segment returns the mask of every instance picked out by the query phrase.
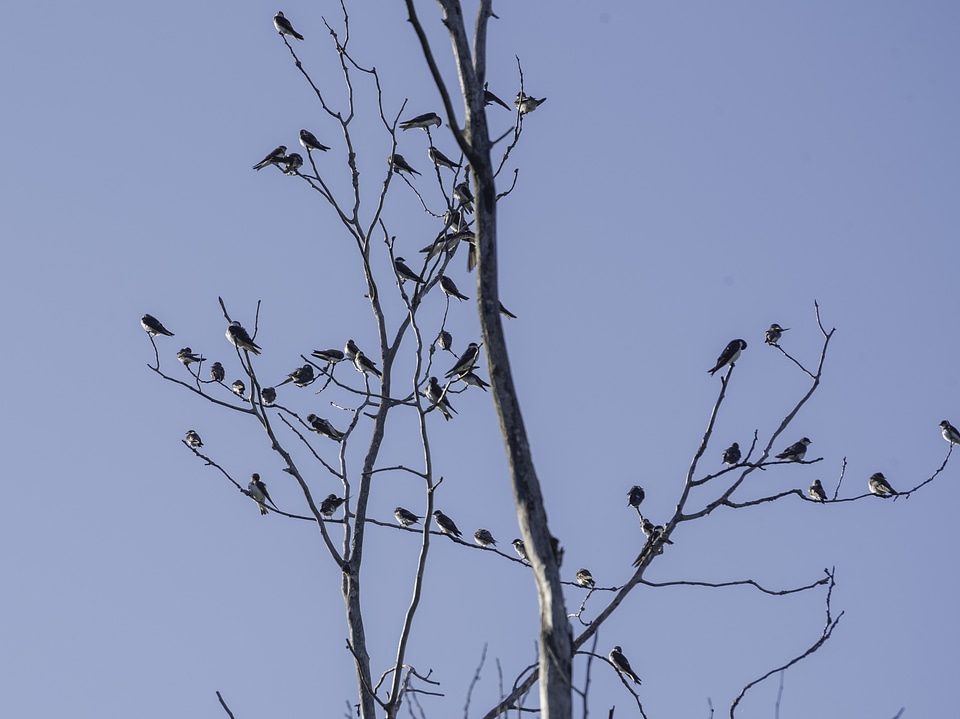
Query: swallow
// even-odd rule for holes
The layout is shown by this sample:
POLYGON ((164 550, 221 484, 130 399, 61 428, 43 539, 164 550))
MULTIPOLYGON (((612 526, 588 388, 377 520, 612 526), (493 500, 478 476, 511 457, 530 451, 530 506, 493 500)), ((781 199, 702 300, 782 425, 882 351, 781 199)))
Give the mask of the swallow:
POLYGON ((238 379, 232 383, 231 388, 234 393, 241 397, 244 397, 245 391, 245 385, 243 381, 238 379))
POLYGON ((812 441, 805 437, 799 441, 790 446, 781 453, 774 456, 777 459, 783 459, 796 462, 802 461, 806 451, 807 447, 812 441))
POLYGON ((205 358, 197 354, 193 353, 191 347, 185 347, 177 352, 177 359, 186 366, 188 366, 192 363, 205 361, 205 358))
POLYGON ((409 165, 402 155, 395 153, 387 158, 388 164, 391 164, 393 170, 399 173, 402 172, 406 172, 412 175, 419 175, 421 174, 409 165))
POLYGON ((491 104, 495 104, 499 105, 505 109, 510 110, 510 107, 506 103, 487 88, 487 83, 485 83, 484 90, 484 103, 486 107, 491 104))
POLYGON ((960 444, 960 433, 948 420, 943 420, 940 424, 942 431, 942 435, 944 439, 952 444, 960 444))
POLYGON ((453 280, 445 275, 441 275, 439 282, 441 288, 445 295, 455 298, 460 301, 469 300, 469 297, 462 294, 458 289, 453 280))
POLYGON ((366 357, 362 351, 357 351, 356 355, 354 356, 353 363, 357 371, 365 375, 368 373, 372 373, 378 378, 382 379, 382 374, 373 361, 366 357))
POLYGON ((432 126, 439 127, 442 125, 442 120, 435 112, 429 112, 415 117, 405 121, 400 122, 400 126, 403 131, 418 128, 426 129, 432 126))
POLYGON ((428 149, 428 157, 431 162, 437 166, 442 167, 446 167, 452 170, 456 170, 462 166, 458 163, 455 163, 436 148, 431 145, 428 149))
POLYGON ((426 388, 424 394, 433 406, 437 407, 448 422, 452 418, 452 414, 458 413, 451 405, 443 389, 439 384, 436 377, 430 377, 426 388))
POLYGON ((327 419, 319 418, 316 414, 311 413, 307 415, 306 420, 312 430, 337 442, 341 441, 346 434, 336 429, 327 419))
POLYGON ((524 542, 518 538, 513 540, 512 544, 516 552, 523 561, 529 561, 527 553, 525 547, 524 542))
POLYGON ((645 493, 642 487, 635 485, 628 490, 628 505, 636 509, 638 508, 645 498, 645 493))
POLYGON ((277 387, 285 385, 289 382, 293 382, 298 387, 306 387, 315 380, 314 367, 309 363, 297 368, 289 374, 286 379, 277 385, 277 387))
POLYGON ((476 343, 470 343, 465 351, 460 357, 454 367, 446 373, 446 377, 463 374, 472 370, 479 356, 479 345, 476 343))
POLYGON ((499 305, 499 310, 501 314, 511 319, 515 319, 518 317, 513 314, 505 308, 501 302, 499 305))
POLYGON ((252 473, 248 486, 248 493, 258 504, 262 515, 268 514, 266 502, 274 504, 268 493, 265 483, 261 481, 259 473, 252 473))
POLYGON ((436 341, 441 350, 450 351, 452 354, 452 336, 450 332, 442 329, 439 333, 436 341))
POLYGON ((484 391, 487 391, 487 389, 490 385, 472 371, 461 374, 459 377, 465 384, 478 387, 484 391))
POLYGON ((826 502, 827 496, 822 486, 821 481, 818 479, 813 482, 808 491, 811 498, 821 503, 826 502))
POLYGON ((723 452, 722 459, 723 463, 729 466, 733 466, 739 463, 742 456, 741 451, 737 442, 735 442, 723 452))
POLYGON ((315 350, 310 354, 315 358, 329 363, 330 364, 335 364, 341 361, 345 358, 345 354, 343 351, 336 349, 328 349, 324 350, 315 350))
POLYGON ((199 435, 196 431, 191 429, 187 431, 185 440, 189 447, 195 449, 202 447, 203 445, 202 441, 199 435))
POLYGON ((394 515, 398 522, 404 527, 408 527, 420 521, 421 518, 402 507, 395 507, 394 515))
POLYGON ((424 281, 422 277, 415 272, 405 264, 405 258, 397 256, 394 260, 394 267, 397 274, 401 281, 406 280, 410 280, 416 283, 421 283, 424 281))
POLYGON ((280 145, 271 152, 262 160, 253 166, 253 169, 258 170, 258 171, 269 165, 274 164, 279 166, 282 163, 286 162, 286 146, 280 145))
POLYGON ((641 530, 647 538, 654 542, 662 542, 666 544, 674 544, 670 539, 663 536, 665 531, 663 525, 654 525, 649 519, 643 519, 641 523, 641 530))
POLYGON ((448 209, 444 214, 444 226, 441 235, 449 229, 455 230, 453 231, 456 232, 462 229, 462 214, 459 210, 453 209, 448 209))
POLYGON ((222 383, 225 378, 225 370, 220 362, 214 362, 210 369, 210 373, 211 379, 215 382, 222 383))
POLYGON ((611 651, 609 655, 609 659, 611 663, 620 675, 624 676, 630 679, 635 683, 639 685, 641 681, 631 667, 629 662, 623 654, 620 646, 615 646, 611 651))
POLYGON ((290 153, 285 159, 285 163, 286 165, 283 171, 287 175, 291 176, 296 175, 303 164, 303 157, 298 153, 290 153))
POLYGON ((525 95, 522 91, 519 92, 515 101, 515 105, 521 115, 530 113, 537 109, 547 98, 538 99, 525 95))
POLYGON ((496 546, 497 543, 491 533, 486 529, 481 528, 476 531, 474 535, 475 541, 481 546, 485 548, 489 546, 496 546))
POLYGON ((261 353, 261 349, 251 338, 247 332, 238 321, 232 321, 228 327, 225 334, 230 343, 242 350, 252 352, 258 355, 261 353))
POLYGON ((595 581, 590 571, 585 568, 580 568, 576 575, 576 583, 582 587, 591 589, 595 587, 595 581))
POLYGON ((431 259, 443 252, 445 252, 451 255, 455 252, 461 241, 465 240, 469 242, 474 239, 473 233, 468 229, 464 229, 453 233, 441 234, 436 240, 429 245, 421 249, 420 252, 427 254, 427 259, 431 259))
POLYGON ((467 212, 473 213, 473 205, 474 197, 467 181, 464 181, 455 186, 453 193, 454 198, 458 201, 463 209, 467 212))
POLYGON ((783 328, 774 322, 765 333, 765 343, 771 345, 777 345, 781 337, 783 332, 787 331, 791 328, 783 328))
POLYGON ((459 538, 462 534, 453 521, 439 510, 437 510, 432 513, 441 532, 449 536, 459 538))
POLYGON ((344 350, 344 358, 352 362, 357 354, 360 350, 356 344, 352 339, 348 339, 345 345, 344 350))
POLYGON ((149 314, 144 314, 141 320, 141 324, 144 330, 152 337, 159 335, 174 336, 174 334, 168 330, 155 318, 149 314))
POLYGON ((300 144, 308 151, 315 150, 326 152, 331 148, 319 142, 314 134, 305 129, 301 129, 299 135, 300 144))
POLYGON ((295 30, 289 20, 285 18, 283 12, 278 12, 274 18, 274 24, 278 32, 282 35, 289 35, 301 41, 305 38, 295 30))
POLYGON ((345 502, 345 498, 341 498, 334 494, 329 494, 321 503, 319 509, 322 516, 327 517, 331 517, 341 505, 345 502))
POLYGON ((870 492, 878 496, 883 497, 895 496, 899 493, 893 489, 882 473, 878 472, 870 476, 868 483, 868 487, 870 492))
POLYGON ((273 404, 276 400, 277 394, 275 388, 271 387, 265 387, 261 388, 260 395, 263 404, 273 404))
POLYGON ((733 366, 740 356, 742 350, 747 347, 747 343, 741 339, 735 339, 728 343, 728 344, 718 358, 715 367, 708 371, 711 376, 727 365, 733 366))

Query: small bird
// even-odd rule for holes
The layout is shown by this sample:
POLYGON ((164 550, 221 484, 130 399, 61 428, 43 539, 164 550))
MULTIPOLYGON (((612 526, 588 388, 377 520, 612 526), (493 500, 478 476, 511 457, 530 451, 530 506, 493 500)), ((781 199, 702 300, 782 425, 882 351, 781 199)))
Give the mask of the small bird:
POLYGON ((450 332, 445 330, 441 330, 438 335, 436 342, 440 349, 453 353, 452 348, 452 336, 450 332))
POLYGON ((400 122, 401 129, 405 131, 411 129, 419 128, 426 129, 432 126, 440 127, 443 124, 441 119, 435 112, 431 112, 422 114, 408 120, 400 122))
POLYGON ((196 449, 202 447, 203 445, 202 441, 199 435, 196 431, 191 429, 187 431, 185 440, 187 444, 190 448, 196 449))
POLYGON ((620 646, 615 646, 611 651, 609 655, 609 659, 611 663, 618 672, 620 674, 630 679, 637 684, 641 684, 641 681, 631 667, 629 662, 624 655, 620 646))
POLYGON ((298 387, 305 387, 314 381, 315 377, 313 365, 307 363, 288 374, 287 378, 276 386, 280 387, 292 381, 298 387))
POLYGON ((174 336, 174 334, 165 328, 156 318, 149 314, 144 314, 141 320, 141 324, 144 330, 152 337, 159 335, 174 336))
POLYGON ((446 373, 446 377, 463 374, 472 370, 479 356, 479 345, 476 343, 470 343, 465 351, 460 357, 454 367, 446 373))
POLYGON ((238 321, 232 321, 228 327, 225 334, 230 343, 242 350, 252 352, 258 355, 261 353, 261 349, 251 338, 247 332, 238 321))
POLYGON ((210 375, 212 380, 216 382, 223 382, 225 378, 225 371, 221 363, 218 361, 213 363, 210 369, 210 375))
POLYGON ((243 398, 245 394, 245 385, 243 381, 238 379, 232 383, 231 388, 234 393, 243 398))
POLYGON ((307 415, 306 420, 312 430, 335 441, 339 442, 344 438, 344 433, 336 429, 328 420, 321 418, 311 412, 307 415))
POLYGON ((722 457, 723 463, 729 466, 733 466, 740 462, 742 456, 741 451, 737 442, 735 442, 725 450, 722 457))
POLYGON ((714 368, 708 371, 711 376, 727 365, 733 366, 740 356, 742 350, 747 347, 747 343, 741 339, 735 339, 728 343, 728 344, 720 355, 714 368))
POLYGON ((816 479, 811 485, 808 491, 811 498, 822 503, 827 501, 827 496, 823 488, 820 480, 816 479))
POLYGON ((870 492, 878 496, 883 497, 895 496, 899 493, 893 489, 882 473, 878 472, 870 476, 868 483, 868 487, 870 492))
POLYGON ((942 431, 942 435, 944 439, 952 444, 960 444, 960 433, 948 420, 943 420, 940 424, 942 431))
POLYGON ((303 163, 303 157, 298 153, 290 153, 285 159, 285 163, 286 165, 283 171, 287 175, 291 176, 297 174, 303 163))
POLYGON ((481 546, 485 548, 489 546, 496 546, 497 543, 491 533, 486 529, 481 528, 476 531, 474 535, 475 541, 481 546))
POLYGON ((773 323, 765 333, 765 343, 771 345, 777 345, 781 337, 783 332, 787 331, 791 328, 782 328, 779 324, 773 323))
POLYGON ((335 364, 341 361, 346 357, 343 351, 336 349, 327 349, 325 350, 314 350, 311 354, 313 357, 331 364, 335 364))
POLYGON ((807 447, 812 441, 805 437, 799 441, 790 446, 781 453, 774 456, 777 459, 782 459, 797 462, 802 461, 806 451, 807 447))
POLYGON ((404 527, 408 527, 419 522, 421 518, 402 507, 395 507, 394 515, 398 522, 404 527))
POLYGON ((319 142, 314 134, 305 129, 301 129, 299 135, 300 144, 308 151, 315 150, 326 152, 331 148, 319 142))
POLYGON ((437 407, 448 422, 452 418, 452 414, 459 414, 451 405, 444 391, 439 384, 436 377, 430 377, 426 388, 424 394, 433 406, 437 407))
POLYGON ((372 373, 377 377, 382 379, 382 374, 373 361, 366 357, 362 351, 357 351, 354 357, 353 362, 355 369, 365 375, 368 373, 372 373))
POLYGON ((344 350, 344 358, 352 362, 357 354, 360 350, 356 344, 352 339, 348 339, 345 345, 344 350))
POLYGON ((435 510, 433 515, 441 532, 449 536, 459 538, 462 534, 453 521, 439 510, 435 510))
POLYGON ((670 539, 663 536, 665 530, 662 525, 655 525, 648 519, 644 518, 641 523, 641 530, 647 538, 654 542, 662 542, 666 544, 674 544, 670 539))
POLYGON ((513 540, 512 544, 516 552, 523 561, 529 561, 527 553, 525 547, 524 542, 518 538, 513 540))
POLYGON ((454 198, 460 203, 462 208, 467 212, 473 212, 473 205, 474 197, 467 181, 464 181, 455 186, 453 192, 454 198))
POLYGON ((420 175, 420 173, 410 166, 408 162, 399 153, 395 153, 387 158, 388 162, 396 172, 406 172, 412 175, 420 175))
POLYGON ((445 275, 441 275, 440 278, 439 283, 442 290, 448 297, 453 297, 460 301, 469 300, 469 297, 462 294, 458 289, 453 280, 445 275))
POLYGON ((645 498, 645 493, 642 487, 635 485, 630 488, 628 492, 628 505, 636 509, 638 508, 645 498))
POLYGON ((485 82, 484 91, 484 100, 485 106, 492 104, 497 104, 505 109, 510 110, 510 107, 506 103, 487 88, 487 84, 485 82))
POLYGON ((431 145, 428 149, 428 159, 434 164, 441 167, 446 167, 450 169, 455 170, 461 167, 460 163, 455 163, 436 148, 431 145))
POLYGON ((278 12, 274 18, 274 24, 278 32, 282 35, 289 35, 301 41, 305 38, 295 30, 289 20, 285 18, 283 12, 278 12))
POLYGON ((579 586, 590 589, 594 588, 596 583, 590 571, 584 567, 578 570, 576 577, 576 582, 579 586))
POLYGON ((275 388, 271 387, 263 387, 260 392, 261 399, 264 404, 272 404, 276 401, 277 395, 275 388))
POLYGON ((405 264, 405 258, 397 256, 394 260, 394 268, 401 282, 404 280, 410 280, 416 283, 421 283, 424 281, 422 277, 415 272, 405 264))
POLYGON ((536 99, 522 92, 519 92, 515 101, 515 105, 521 115, 530 113, 537 109, 548 98, 536 99))
POLYGON ((197 354, 193 353, 191 347, 185 347, 177 352, 177 359, 186 366, 188 366, 194 362, 202 362, 206 359, 197 354))
POLYGON ((465 384, 478 387, 484 391, 487 391, 487 389, 490 385, 485 381, 473 372, 469 371, 460 375, 459 377, 465 384))
POLYGON ((262 160, 253 166, 253 169, 258 170, 258 171, 272 164, 279 165, 286 162, 286 146, 280 145, 271 152, 262 160))
POLYGON ((258 504, 262 515, 268 514, 266 502, 274 503, 270 497, 265 484, 260 478, 259 473, 252 473, 248 486, 248 493, 258 504))
POLYGON ((341 505, 345 502, 345 498, 341 498, 336 495, 331 493, 322 501, 319 509, 322 516, 327 517, 331 517, 341 505))

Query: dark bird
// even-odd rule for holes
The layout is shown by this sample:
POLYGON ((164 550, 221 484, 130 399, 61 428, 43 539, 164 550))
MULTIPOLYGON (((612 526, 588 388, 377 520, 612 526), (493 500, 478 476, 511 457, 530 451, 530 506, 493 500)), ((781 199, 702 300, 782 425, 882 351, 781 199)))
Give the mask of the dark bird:
POLYGON ((291 176, 297 174, 303 163, 303 157, 298 153, 290 153, 285 159, 285 164, 284 173, 291 176))
POLYGON ((202 441, 199 435, 196 431, 191 429, 187 431, 185 440, 189 447, 195 449, 202 447, 203 445, 202 441))
POLYGON ((781 337, 783 332, 787 331, 791 328, 783 328, 774 322, 765 333, 765 343, 772 345, 777 345, 781 337))
POLYGON ((942 431, 942 435, 944 439, 952 444, 960 444, 960 433, 948 420, 943 420, 940 424, 942 431))
POLYGON ((345 345, 344 350, 344 358, 352 362, 357 354, 360 350, 356 344, 352 339, 348 339, 345 345))
POLYGON ((636 509, 638 508, 645 498, 645 493, 642 487, 635 485, 630 488, 628 492, 628 505, 636 509))
POLYGON ((244 397, 245 393, 245 385, 243 381, 238 379, 231 384, 231 390, 240 397, 244 397))
POLYGON ((273 164, 278 166, 286 162, 286 146, 280 145, 271 152, 262 160, 253 166, 253 169, 258 170, 262 169, 267 166, 273 164))
POLYGON ((396 172, 406 172, 412 175, 419 175, 421 174, 409 165, 402 155, 395 153, 387 158, 388 162, 396 172))
POLYGON ((729 466, 733 466, 740 462, 742 456, 741 451, 737 442, 735 442, 725 450, 722 457, 723 463, 729 466))
POLYGON ((319 509, 322 516, 327 517, 331 517, 341 505, 345 502, 345 498, 341 498, 334 494, 329 494, 321 503, 319 509))
POLYGON ((895 496, 899 493, 893 489, 882 473, 879 472, 872 475, 868 481, 868 487, 870 492, 878 496, 883 497, 895 496))
POLYGON ((238 321, 233 321, 227 328, 225 335, 231 344, 242 350, 252 352, 258 355, 261 353, 261 349, 251 338, 247 332, 238 321))
POLYGON ((734 365, 740 356, 742 350, 747 347, 747 343, 741 339, 735 339, 728 343, 728 344, 718 358, 715 367, 709 370, 709 374, 713 375, 719 370, 728 365, 734 365))
POLYGON ((523 561, 529 561, 527 553, 525 547, 524 542, 518 538, 513 540, 512 544, 516 552, 523 561))
POLYGON ((668 544, 674 544, 670 539, 665 537, 664 534, 665 528, 661 525, 655 525, 648 519, 644 518, 641 523, 641 530, 648 539, 654 542, 662 542, 668 544))
POLYGON ((438 527, 442 533, 452 537, 461 537, 461 532, 453 521, 439 510, 435 510, 433 514, 438 527))
POLYGON ((505 109, 510 110, 511 108, 506 103, 487 88, 487 84, 485 82, 484 93, 484 102, 486 107, 491 104, 495 104, 499 105, 505 109))
POLYGON ((431 162, 438 166, 448 168, 454 170, 458 169, 461 165, 459 163, 455 163, 436 148, 431 145, 428 149, 428 157, 431 162))
POLYGON ((260 392, 261 399, 264 404, 272 404, 276 401, 277 395, 275 388, 271 387, 263 387, 260 392))
POLYGON ((479 345, 476 343, 470 343, 465 351, 460 357, 454 367, 446 373, 446 377, 463 374, 472 370, 479 356, 479 345))
POLYGON ((441 118, 433 111, 428 113, 422 114, 408 120, 400 122, 401 129, 405 131, 411 129, 420 128, 425 129, 434 126, 439 127, 443 124, 441 118))
POLYGON ((485 381, 473 372, 469 371, 460 375, 459 377, 465 384, 477 387, 485 391, 490 385, 485 381))
POLYGON ((397 274, 401 281, 406 280, 410 280, 416 283, 421 283, 424 281, 422 277, 415 272, 405 264, 405 258, 397 256, 394 260, 394 267, 397 274))
POLYGON ((481 546, 485 548, 489 546, 496 546, 497 543, 491 533, 486 529, 481 528, 476 531, 474 535, 475 541, 481 546))
POLYGON ((285 18, 283 12, 278 12, 274 18, 274 24, 278 32, 282 35, 289 35, 301 41, 305 38, 295 30, 289 20, 285 18))
POLYGON ((174 334, 165 328, 156 318, 149 314, 144 314, 141 320, 141 324, 144 330, 152 337, 159 335, 174 336, 174 334))
POLYGON ((373 361, 366 357, 362 351, 357 351, 354 357, 353 362, 355 369, 365 375, 372 372, 377 378, 382 378, 382 374, 373 361))
POLYGON ((436 377, 430 377, 426 388, 423 393, 431 403, 431 405, 437 407, 448 422, 452 418, 452 414, 459 414, 451 405, 447 397, 444 389, 440 386, 436 377))
POLYGON ((321 418, 311 412, 305 419, 312 430, 335 441, 339 442, 344 438, 344 433, 336 429, 328 420, 321 418))
POLYGON ((811 485, 808 491, 811 498, 822 503, 827 501, 827 496, 822 485, 820 480, 816 479, 811 485))
POLYGON ((611 663, 618 672, 620 674, 630 679, 637 684, 641 684, 641 681, 631 667, 629 662, 622 652, 621 646, 615 646, 611 651, 609 655, 609 659, 611 663))
POLYGON ((260 478, 259 473, 253 473, 248 484, 248 493, 258 504, 262 515, 268 514, 266 503, 274 504, 270 497, 265 484, 260 478))
POLYGON ((782 459, 797 462, 802 461, 806 451, 807 447, 812 441, 805 437, 799 441, 790 446, 781 453, 774 456, 777 459, 782 459))
POLYGON ((455 186, 453 193, 454 197, 461 205, 466 212, 473 212, 473 204, 474 198, 468 182, 464 181, 455 186))
POLYGON ((452 337, 451 333, 445 330, 441 330, 439 333, 436 341, 441 350, 452 352, 452 337))
POLYGON ((591 589, 595 587, 595 581, 590 571, 585 568, 580 568, 576 575, 576 583, 582 587, 591 589))
POLYGON ((331 364, 335 364, 341 361, 346 357, 343 351, 336 349, 327 349, 325 350, 315 350, 310 354, 315 358, 327 362, 331 364))
POLYGON ((312 365, 308 363, 297 368, 288 374, 287 378, 277 385, 277 387, 282 386, 292 381, 297 387, 305 387, 314 381, 315 377, 314 369, 312 365))
POLYGON ((501 302, 499 305, 499 310, 501 314, 511 319, 515 319, 518 317, 512 313, 505 308, 501 302))
POLYGON ((394 515, 398 522, 404 527, 408 527, 419 522, 421 518, 402 507, 395 507, 394 515))
POLYGON ((210 375, 212 380, 216 382, 223 382, 225 378, 225 371, 221 363, 219 361, 213 363, 210 369, 210 375))
POLYGON ((299 138, 300 143, 308 152, 312 150, 327 151, 331 148, 319 142, 314 134, 305 129, 300 129, 299 138))
POLYGON ((519 110, 520 114, 527 114, 537 109, 547 98, 538 99, 526 95, 521 91, 517 96, 515 103, 516 108, 519 110))
POLYGON ((188 366, 192 363, 205 361, 205 358, 197 354, 193 353, 191 347, 185 347, 177 352, 177 359, 186 366, 188 366))
POLYGON ((469 297, 462 294, 458 289, 453 280, 445 275, 441 275, 440 278, 439 283, 442 290, 448 297, 453 297, 460 301, 469 300, 469 297))

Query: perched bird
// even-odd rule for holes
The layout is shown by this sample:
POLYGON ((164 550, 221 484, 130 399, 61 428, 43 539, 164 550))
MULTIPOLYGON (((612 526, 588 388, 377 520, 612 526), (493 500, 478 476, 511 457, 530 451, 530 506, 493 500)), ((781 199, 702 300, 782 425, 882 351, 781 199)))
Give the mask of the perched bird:
POLYGON ((439 283, 442 290, 448 297, 453 297, 460 301, 469 300, 469 297, 462 294, 458 289, 453 280, 445 275, 441 275, 440 278, 439 283))
POLYGON ((259 473, 252 473, 248 486, 248 493, 258 504, 262 515, 268 514, 266 502, 274 503, 270 497, 265 484, 260 478, 259 473))
POLYGON ((611 651, 609 655, 609 659, 611 663, 618 672, 620 674, 630 679, 637 684, 641 684, 641 681, 631 667, 629 662, 623 654, 620 646, 615 646, 611 651))
POLYGON ((409 165, 402 155, 395 153, 387 158, 387 159, 393 170, 397 172, 406 172, 412 175, 419 175, 421 174, 409 165))
POLYGON ((243 398, 245 394, 245 385, 243 381, 238 379, 232 383, 231 388, 234 393, 243 398))
POLYGON ((455 163, 440 151, 431 145, 428 149, 428 157, 431 162, 440 167, 446 167, 450 169, 455 170, 462 166, 458 163, 455 163))
POLYGON ((303 157, 298 153, 290 153, 285 159, 285 164, 284 173, 291 176, 297 174, 303 163, 303 157))
POLYGON ((360 350, 356 344, 352 339, 348 339, 345 345, 344 350, 344 358, 352 362, 357 354, 360 350))
POLYGON ((261 349, 251 338, 247 332, 238 321, 232 321, 228 327, 225 334, 230 343, 242 350, 252 352, 258 355, 261 353, 261 349))
POLYGON ((487 84, 485 82, 484 91, 484 102, 485 106, 492 104, 497 104, 505 109, 510 110, 510 107, 506 103, 487 88, 487 84))
POLYGON ((278 32, 282 35, 289 35, 301 41, 305 38, 295 30, 289 20, 285 18, 283 12, 278 12, 274 18, 274 24, 278 32))
POLYGON ((382 379, 382 374, 373 361, 366 357, 362 351, 357 351, 353 359, 353 363, 357 371, 365 375, 368 373, 372 373, 377 377, 382 379))
POLYGON ((314 134, 305 129, 301 129, 299 135, 300 144, 309 152, 310 150, 327 151, 331 148, 320 143, 314 134))
POLYGON ((335 441, 339 442, 344 438, 344 433, 336 429, 328 420, 321 418, 311 412, 307 415, 306 420, 312 430, 335 441))
POLYGON ((942 431, 942 435, 944 439, 952 444, 960 444, 960 433, 948 420, 943 420, 940 424, 942 431))
POLYGON ((225 371, 221 363, 218 361, 213 363, 210 369, 210 375, 212 380, 216 382, 223 382, 225 378, 225 371))
POLYGON ((277 395, 275 388, 271 387, 263 387, 260 392, 261 399, 264 404, 272 404, 276 401, 277 395))
POLYGON ((441 532, 449 536, 459 538, 462 534, 453 521, 439 510, 435 510, 433 515, 441 532))
POLYGON ((641 523, 641 530, 647 538, 654 542, 661 542, 668 544, 674 544, 670 539, 665 537, 664 534, 665 528, 661 525, 655 525, 648 519, 644 518, 641 523))
POLYGON ((394 515, 398 522, 404 527, 408 527, 419 522, 421 518, 402 507, 395 507, 394 515))
POLYGON ((711 376, 727 365, 733 366, 738 359, 742 350, 747 347, 747 343, 741 339, 735 339, 728 343, 728 344, 720 355, 714 368, 708 371, 711 376))
POLYGON ((297 387, 305 387, 315 380, 314 369, 312 365, 307 363, 288 374, 287 378, 277 385, 279 387, 292 381, 297 387))
POLYGON ((141 320, 141 324, 144 330, 152 337, 159 335, 174 336, 174 334, 165 328, 156 318, 149 314, 144 314, 141 320))
POLYGON ((185 440, 189 447, 195 449, 203 446, 202 440, 199 435, 196 431, 191 429, 187 431, 185 440))
POLYGON ((177 352, 177 359, 186 366, 188 366, 192 363, 205 361, 205 358, 197 354, 193 353, 191 347, 185 347, 177 352))
POLYGON ((528 96, 522 92, 519 92, 515 101, 515 105, 521 114, 526 114, 532 112, 538 108, 547 98, 538 99, 528 96))
POLYGON ((452 336, 450 332, 442 329, 439 333, 436 341, 441 350, 452 352, 452 336))
POLYGON ((436 377, 430 377, 426 388, 423 393, 431 403, 431 405, 437 407, 448 422, 452 418, 452 414, 458 413, 451 405, 445 393, 444 388, 441 388, 436 377))
POLYGON ((481 546, 485 548, 489 546, 496 546, 497 543, 491 533, 486 529, 481 528, 476 531, 474 535, 475 541, 481 546))
POLYGON ((490 385, 485 381, 473 372, 469 371, 460 375, 460 378, 465 384, 478 387, 484 391, 487 391, 487 389, 490 385))
POLYGON ((790 446, 781 453, 774 456, 777 459, 782 459, 797 462, 802 461, 806 451, 807 447, 812 441, 805 437, 799 441, 790 446))
POLYGON ((783 328, 774 322, 766 331, 765 336, 765 343, 772 345, 778 344, 783 332, 787 331, 791 328, 783 328))
POLYGON ((524 542, 518 538, 513 540, 512 544, 516 552, 523 561, 529 561, 527 553, 525 547, 524 542))
POLYGON ((591 589, 595 587, 595 581, 590 571, 584 567, 578 570, 576 577, 576 583, 582 587, 591 589))
POLYGON ((899 493, 893 489, 882 473, 878 472, 870 476, 868 483, 869 491, 877 496, 884 497, 895 496, 899 493))
POLYGON ((638 508, 645 498, 645 493, 642 487, 635 485, 630 488, 628 492, 628 505, 636 509, 638 508))
POLYGON ((405 131, 411 129, 420 128, 425 129, 432 126, 439 127, 442 125, 442 120, 437 114, 433 112, 422 114, 408 120, 400 122, 401 129, 405 131))
POLYGON ((286 146, 280 145, 271 152, 262 160, 253 166, 253 169, 260 171, 259 170, 272 164, 279 165, 286 162, 286 146))
POLYGON ((313 357, 331 364, 335 364, 341 361, 346 357, 343 351, 336 349, 327 349, 325 350, 314 350, 311 354, 313 357))
POLYGON ((808 491, 811 498, 822 503, 827 501, 827 496, 823 488, 820 480, 816 479, 811 485, 808 491))
POLYGON ((722 457, 723 463, 729 466, 733 466, 740 462, 742 456, 741 451, 737 442, 735 442, 725 450, 722 457))
POLYGON ((444 223, 443 230, 441 231, 441 235, 448 230, 452 230, 457 232, 463 229, 462 224, 463 219, 462 214, 458 209, 448 209, 443 215, 444 223))
POLYGON ((406 280, 410 280, 416 283, 421 283, 424 281, 422 277, 415 272, 405 264, 405 258, 397 256, 394 260, 394 267, 397 274, 401 281, 406 280))
POLYGON ((454 198, 460 203, 462 208, 467 212, 473 212, 473 205, 474 197, 467 181, 464 181, 455 186, 453 192, 454 198))
POLYGON ((331 493, 322 501, 319 508, 322 516, 327 517, 332 516, 341 505, 345 502, 345 498, 341 498, 336 495, 331 493))
POLYGON ((465 351, 460 357, 454 367, 446 373, 446 377, 463 374, 472 370, 479 356, 479 345, 476 343, 470 343, 465 351))

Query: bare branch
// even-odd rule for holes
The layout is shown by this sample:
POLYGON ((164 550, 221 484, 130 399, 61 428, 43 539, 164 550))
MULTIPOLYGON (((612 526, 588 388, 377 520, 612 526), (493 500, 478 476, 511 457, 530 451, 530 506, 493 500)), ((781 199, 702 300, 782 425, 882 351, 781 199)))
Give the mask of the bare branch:
POLYGON ((221 694, 219 690, 215 692, 220 704, 224 710, 231 719, 235 719, 233 714, 227 705, 221 694))

